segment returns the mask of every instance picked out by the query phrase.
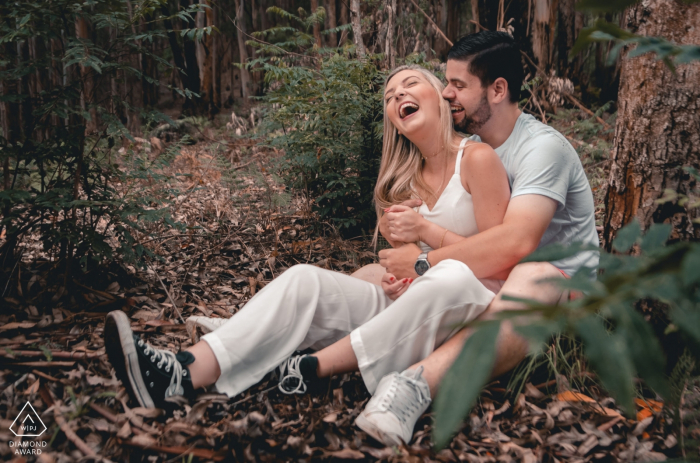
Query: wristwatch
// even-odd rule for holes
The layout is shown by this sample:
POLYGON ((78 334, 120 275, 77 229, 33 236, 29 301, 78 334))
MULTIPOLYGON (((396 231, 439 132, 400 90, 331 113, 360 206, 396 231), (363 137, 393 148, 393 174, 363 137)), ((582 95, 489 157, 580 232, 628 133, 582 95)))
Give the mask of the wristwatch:
POLYGON ((431 266, 427 258, 428 253, 423 251, 418 257, 414 265, 414 269, 417 274, 421 276, 427 272, 431 267, 431 266))

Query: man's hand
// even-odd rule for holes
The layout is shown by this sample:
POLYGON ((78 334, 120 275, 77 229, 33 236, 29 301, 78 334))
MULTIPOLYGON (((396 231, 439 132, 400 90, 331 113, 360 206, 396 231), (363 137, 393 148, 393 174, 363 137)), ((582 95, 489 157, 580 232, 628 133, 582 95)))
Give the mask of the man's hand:
POLYGON ((421 215, 413 210, 413 208, 403 205, 397 205, 385 210, 385 214, 391 241, 400 241, 406 243, 415 242, 420 240, 421 233, 425 225, 426 221, 421 215))
MULTIPOLYGON (((392 247, 398 247, 403 243, 391 239, 390 235, 391 233, 388 226, 387 214, 385 213, 381 218, 379 222, 379 231, 383 237, 387 240, 392 247)), ((401 203, 400 206, 405 206, 411 208, 415 207, 419 207, 423 202, 419 199, 411 199, 401 203)))
POLYGON ((398 248, 392 249, 386 249, 379 251, 378 255, 380 259, 380 264, 387 269, 387 272, 393 274, 397 279, 412 278, 417 278, 418 276, 415 271, 414 266, 417 259, 421 252, 420 248, 416 245, 412 243, 408 243, 398 248))

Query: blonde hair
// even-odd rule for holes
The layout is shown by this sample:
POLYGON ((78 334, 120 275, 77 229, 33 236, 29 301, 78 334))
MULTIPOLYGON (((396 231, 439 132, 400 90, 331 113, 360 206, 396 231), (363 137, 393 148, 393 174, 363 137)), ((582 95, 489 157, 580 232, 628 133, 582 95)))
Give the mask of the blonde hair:
MULTIPOLYGON (((386 98, 384 100, 383 144, 381 164, 377 181, 374 192, 374 200, 378 222, 386 208, 412 198, 419 197, 419 190, 434 195, 432 190, 422 178, 422 155, 419 149, 407 138, 399 134, 397 129, 388 118, 386 111, 386 98)), ((416 71, 423 75, 436 92, 440 107, 440 129, 437 135, 440 140, 440 145, 444 153, 456 147, 457 139, 452 123, 452 117, 449 103, 442 98, 443 85, 437 77, 427 70, 417 65, 404 65, 396 68, 390 73, 385 82, 385 87, 394 76, 401 71, 410 70, 416 71)), ((378 223, 374 236, 375 245, 378 235, 378 223)))

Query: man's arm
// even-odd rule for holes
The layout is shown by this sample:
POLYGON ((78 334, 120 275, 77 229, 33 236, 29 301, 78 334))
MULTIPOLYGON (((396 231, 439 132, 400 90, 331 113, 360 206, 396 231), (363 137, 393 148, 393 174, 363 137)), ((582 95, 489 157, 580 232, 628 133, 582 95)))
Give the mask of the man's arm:
MULTIPOLYGON (((511 199, 502 224, 494 227, 450 245, 430 252, 427 257, 432 266, 445 259, 453 259, 461 261, 468 265, 477 278, 488 278, 512 267, 537 248, 544 233, 552 220, 558 204, 555 200, 542 195, 528 194, 511 199)), ((414 245, 407 244, 398 248, 382 250, 379 254, 380 262, 387 270, 398 278, 417 277, 413 267, 421 249, 414 245)))

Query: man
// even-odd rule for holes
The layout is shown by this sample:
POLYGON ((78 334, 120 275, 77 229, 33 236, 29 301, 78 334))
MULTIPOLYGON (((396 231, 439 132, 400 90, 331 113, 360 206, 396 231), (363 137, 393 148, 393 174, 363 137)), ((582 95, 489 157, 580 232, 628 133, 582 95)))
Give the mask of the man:
MULTIPOLYGON (((539 280, 568 277, 580 270, 594 276, 599 254, 591 250, 561 261, 518 264, 521 259, 540 247, 554 243, 569 244, 575 242, 598 245, 592 192, 577 154, 566 138, 552 128, 521 112, 518 106, 523 75, 520 52, 512 37, 505 33, 484 31, 461 38, 449 51, 446 70, 447 85, 442 96, 451 103, 456 128, 493 147, 503 162, 511 185, 511 198, 503 223, 452 245, 437 249, 420 258, 421 250, 413 243, 379 252, 381 266, 398 278, 416 278, 427 262, 430 267, 445 259, 455 259, 466 263, 478 278, 495 278, 513 268, 497 295, 482 317, 492 317, 500 311, 524 309, 522 304, 502 300, 504 294, 555 305, 562 297, 562 291, 557 285, 539 280)), ((400 374, 394 373, 383 378, 370 402, 357 420, 358 426, 387 445, 409 442, 416 422, 437 392, 441 380, 458 355, 471 330, 465 328, 437 349, 427 358, 400 374)), ((503 323, 497 343, 497 356, 492 375, 497 376, 515 367, 528 353, 528 342, 514 332, 510 323, 503 323)), ((393 240, 402 241, 404 230, 398 213, 389 212, 382 219, 379 228, 393 240)), ((412 207, 420 205, 420 200, 402 205, 412 207)), ((356 276, 371 276, 370 268, 356 276)))

